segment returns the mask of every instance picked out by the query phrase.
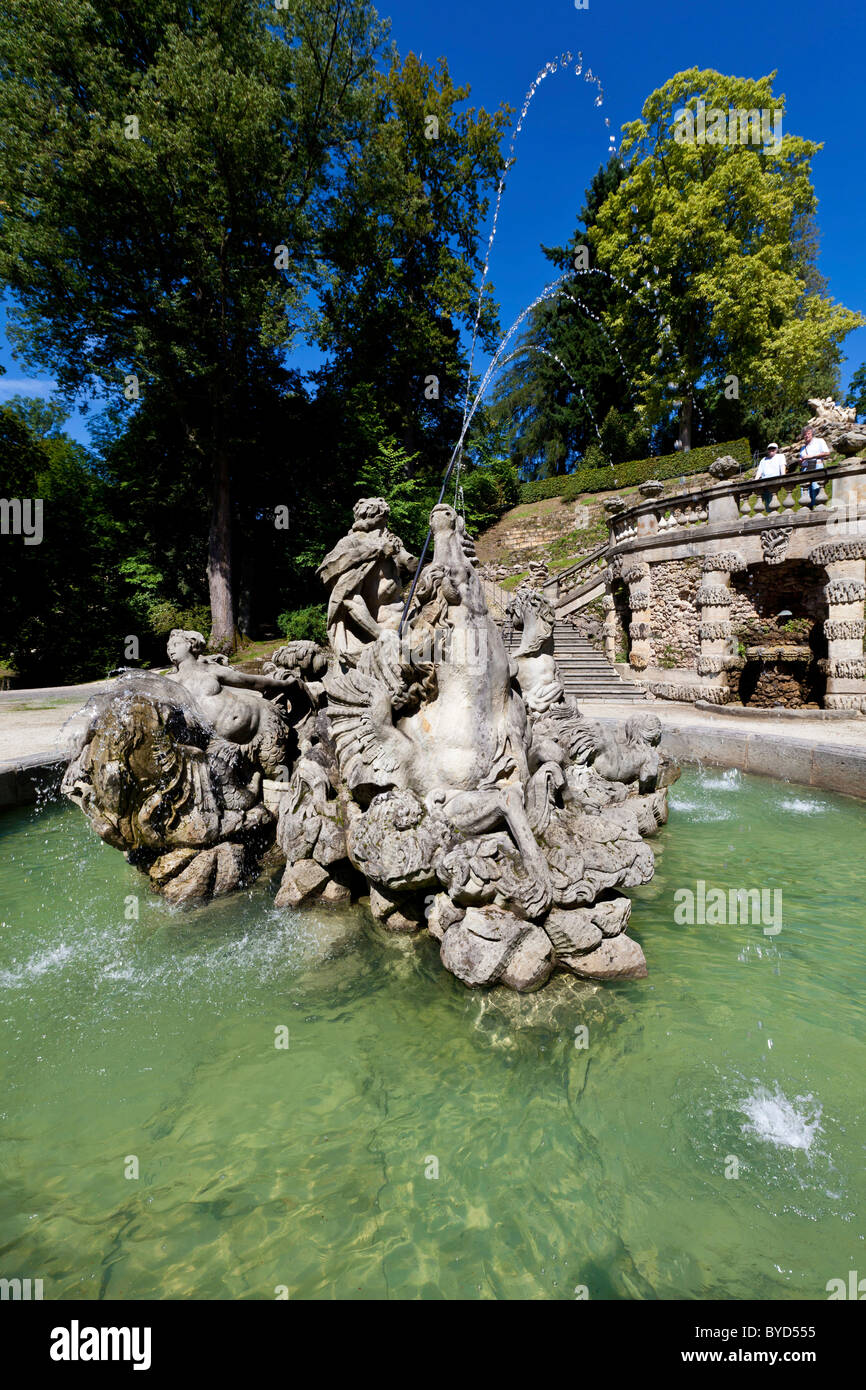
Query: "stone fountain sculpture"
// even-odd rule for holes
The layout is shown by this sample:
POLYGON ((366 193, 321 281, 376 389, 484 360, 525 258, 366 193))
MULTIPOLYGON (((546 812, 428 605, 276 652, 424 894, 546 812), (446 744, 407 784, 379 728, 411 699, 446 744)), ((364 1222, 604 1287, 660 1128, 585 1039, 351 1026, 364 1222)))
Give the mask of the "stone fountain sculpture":
POLYGON ((104 839, 127 853, 172 903, 205 897, 248 883, 264 866, 283 865, 276 905, 292 908, 309 901, 337 903, 368 894, 372 915, 386 931, 426 932, 438 941, 442 964, 467 985, 536 990, 557 968, 591 980, 637 978, 647 973, 643 951, 626 932, 632 903, 621 890, 650 881, 653 853, 643 840, 667 820, 666 786, 678 773, 659 756, 660 725, 653 716, 633 717, 619 736, 582 716, 560 681, 552 652, 553 613, 543 594, 529 588, 515 596, 509 616, 523 637, 512 658, 488 612, 473 545, 457 512, 443 504, 431 512, 432 553, 403 620, 405 582, 416 563, 388 528, 389 510, 382 498, 358 502, 352 531, 324 559, 319 572, 329 589, 329 653, 311 643, 292 643, 277 651, 264 675, 250 677, 206 660, 202 635, 172 632, 168 651, 176 669, 170 678, 127 672, 109 693, 93 698, 72 727, 73 751, 63 790, 80 805, 104 839))

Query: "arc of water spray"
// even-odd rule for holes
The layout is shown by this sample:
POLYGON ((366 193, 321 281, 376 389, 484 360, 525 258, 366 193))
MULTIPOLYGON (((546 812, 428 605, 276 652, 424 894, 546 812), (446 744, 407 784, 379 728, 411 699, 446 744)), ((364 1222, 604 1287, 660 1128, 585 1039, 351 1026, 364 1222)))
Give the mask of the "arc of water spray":
MULTIPOLYGON (((513 133, 503 171, 498 184, 495 211, 478 293, 478 302, 470 350, 463 421, 460 436, 450 458, 443 480, 437 504, 441 504, 450 475, 461 452, 466 433, 493 371, 510 337, 527 313, 550 295, 545 291, 519 316, 501 343, 496 355, 490 364, 470 409, 469 402, 474 357, 483 305, 483 297, 506 179, 512 165, 516 142, 538 87, 547 76, 557 72, 561 62, 564 69, 573 61, 573 55, 567 50, 560 55, 560 60, 552 59, 540 70, 527 92, 521 113, 513 133)), ((431 532, 428 527, 419 561, 402 611, 397 634, 401 635, 429 546, 431 532)), ((600 79, 588 68, 584 80, 595 84, 598 90, 594 103, 598 108, 602 105, 604 92, 600 79)), ((579 77, 583 71, 583 54, 579 52, 574 74, 579 77)), ((568 277, 564 276, 554 284, 559 285, 568 277)))
MULTIPOLYGON (((462 446, 472 420, 508 342, 522 322, 538 304, 562 292, 563 282, 569 278, 565 275, 553 282, 529 305, 518 316, 501 342, 487 369, 467 415, 465 415, 460 434, 447 466, 436 505, 441 504, 451 473, 462 450, 462 446)), ((401 634, 428 549, 431 533, 429 527, 409 593, 405 601, 398 628, 398 635, 401 634)))

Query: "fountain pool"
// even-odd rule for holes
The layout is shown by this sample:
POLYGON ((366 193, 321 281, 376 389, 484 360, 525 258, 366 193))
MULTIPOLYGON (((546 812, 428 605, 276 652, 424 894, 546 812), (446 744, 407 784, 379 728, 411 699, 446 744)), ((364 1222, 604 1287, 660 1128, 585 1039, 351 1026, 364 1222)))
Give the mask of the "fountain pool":
POLYGON ((0 818, 0 1003, 4 1081, 0 1118, 3 1164, 0 1275, 44 1279, 44 1298, 571 1298, 584 1286, 591 1298, 827 1298, 826 1282, 866 1268, 866 1048, 862 1005, 866 960, 862 871, 866 808, 853 801, 736 773, 691 771, 671 791, 671 821, 655 841, 657 876, 633 897, 632 931, 648 955, 649 979, 599 987, 562 975, 537 996, 471 992, 438 965, 435 943, 385 935, 364 911, 276 912, 271 884, 184 913, 145 892, 140 874, 94 836, 76 809, 55 805, 0 818), (768 936, 761 924, 676 925, 673 896, 699 876, 708 886, 783 890, 782 931, 768 936))

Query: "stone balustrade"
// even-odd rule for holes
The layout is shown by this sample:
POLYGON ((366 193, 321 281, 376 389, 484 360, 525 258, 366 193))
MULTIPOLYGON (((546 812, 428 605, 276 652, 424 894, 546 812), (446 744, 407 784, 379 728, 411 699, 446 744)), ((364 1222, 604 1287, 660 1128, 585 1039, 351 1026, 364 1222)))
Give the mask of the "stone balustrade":
MULTIPOLYGON (((778 566, 790 560, 824 568, 825 636, 828 643, 826 701, 828 708, 866 708, 866 661, 863 644, 866 591, 866 459, 853 458, 816 473, 793 473, 774 479, 727 481, 678 495, 646 497, 630 507, 608 506, 610 538, 568 569, 550 577, 544 588, 559 617, 567 617, 598 596, 605 597, 604 647, 613 649, 616 627, 613 595, 620 580, 628 592, 630 661, 635 671, 643 671, 665 652, 666 632, 658 624, 655 567, 699 562, 701 582, 688 599, 697 610, 698 653, 690 668, 696 693, 675 698, 705 698, 721 704, 728 700, 732 674, 741 664, 730 621, 732 575, 761 565, 778 566)), ((669 682, 672 691, 691 690, 687 672, 669 682)))

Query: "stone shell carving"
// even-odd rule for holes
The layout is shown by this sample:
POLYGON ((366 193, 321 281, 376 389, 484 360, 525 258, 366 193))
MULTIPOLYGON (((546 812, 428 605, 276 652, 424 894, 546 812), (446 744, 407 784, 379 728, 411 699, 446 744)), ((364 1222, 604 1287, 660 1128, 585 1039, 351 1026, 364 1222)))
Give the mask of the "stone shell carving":
POLYGON ((744 571, 747 567, 744 557, 736 551, 724 551, 705 557, 701 563, 701 571, 705 574, 715 572, 737 573, 744 571))
POLYGON ((726 587, 719 585, 701 584, 695 596, 695 604, 699 607, 726 607, 731 605, 732 601, 731 591, 726 587))
POLYGON ((649 640, 652 636, 652 629, 651 624, 640 621, 629 623, 629 635, 632 640, 649 640))
POLYGON ((844 604, 861 602, 866 596, 866 582, 859 580, 833 580, 825 586, 824 593, 828 604, 844 604))
POLYGON ((452 842, 455 837, 444 820, 428 813, 418 798, 410 790, 378 794, 364 813, 353 821, 347 836, 349 858, 370 880, 396 890, 427 887, 437 882, 434 861, 452 842))
POLYGON ((760 539, 764 561, 770 565, 782 563, 786 556, 791 540, 791 527, 772 527, 761 530, 760 539))
POLYGON ((649 588, 636 587, 630 590, 629 600, 632 610, 641 610, 649 608, 651 601, 651 594, 649 588))
POLYGON ((829 542, 816 546, 808 555, 811 562, 820 565, 848 560, 866 559, 866 538, 855 538, 849 540, 829 542))
POLYGON ((855 640, 862 639, 866 633, 866 622, 861 619, 840 620, 828 619, 824 621, 823 631, 828 640, 855 640))
POLYGON ((643 580, 648 580, 650 573, 650 565, 646 562, 633 562, 622 568, 622 579, 628 585, 636 584, 643 580))

